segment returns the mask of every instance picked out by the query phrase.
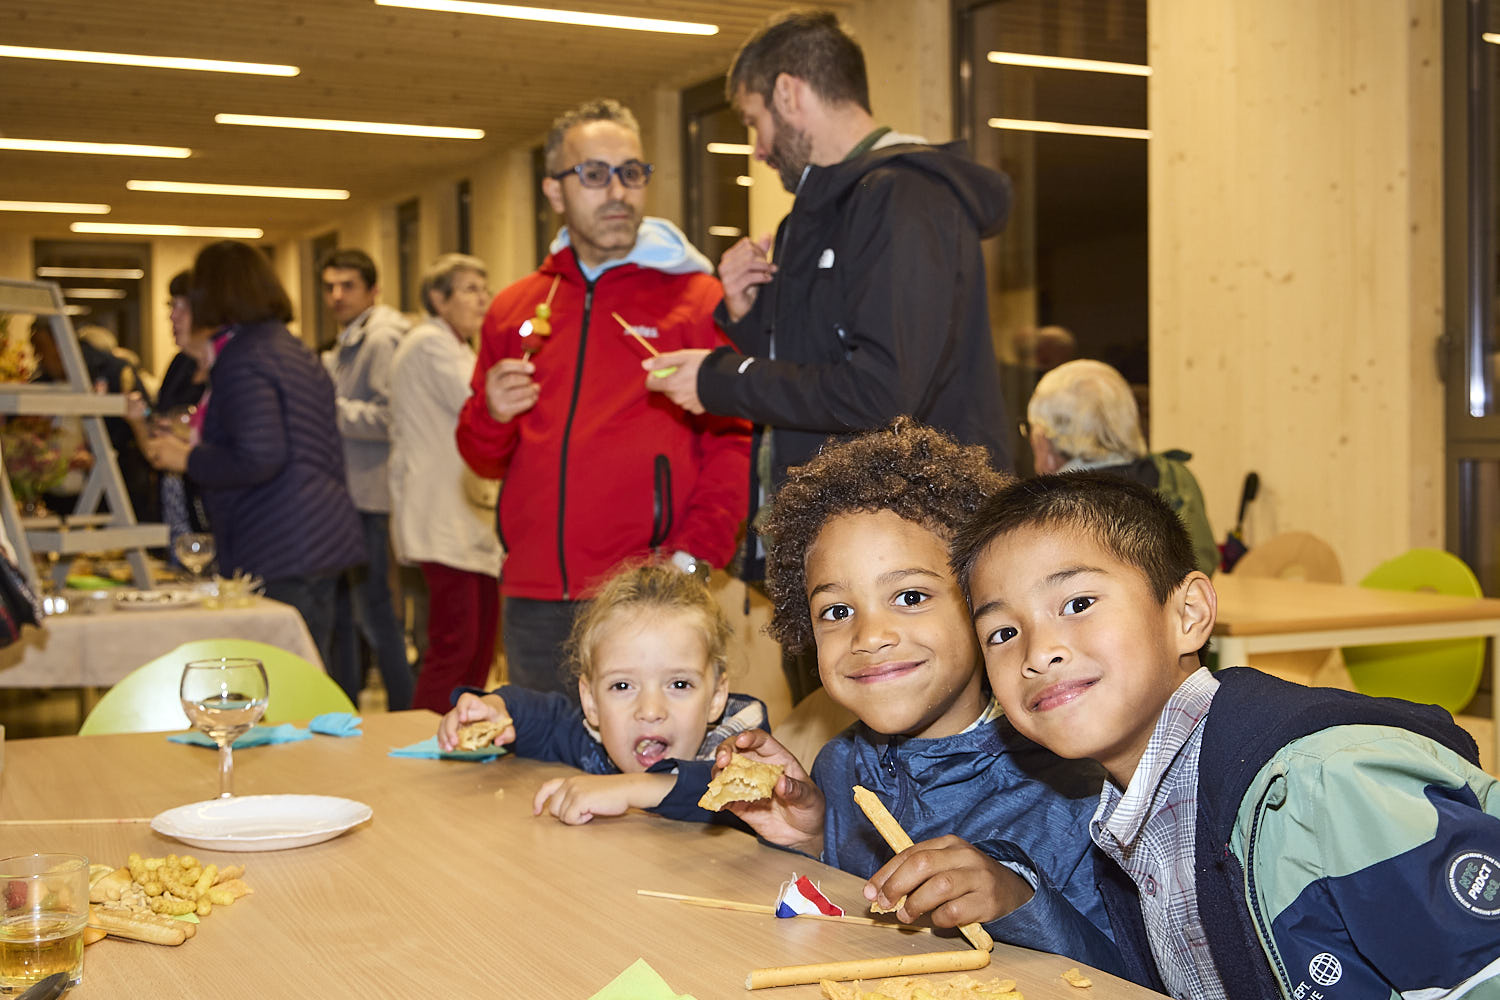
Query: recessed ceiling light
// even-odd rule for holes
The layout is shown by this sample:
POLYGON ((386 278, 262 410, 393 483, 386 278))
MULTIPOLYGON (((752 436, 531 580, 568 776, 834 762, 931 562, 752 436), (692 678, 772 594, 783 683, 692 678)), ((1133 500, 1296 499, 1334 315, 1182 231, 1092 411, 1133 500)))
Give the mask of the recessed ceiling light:
POLYGON ((735 181, 737 185, 744 187, 749 187, 753 186, 754 182, 753 178, 747 175, 741 175, 736 177, 735 181))
POLYGON ((749 155, 753 153, 753 146, 748 144, 742 144, 719 142, 711 142, 706 145, 706 151, 712 154, 737 155, 749 155))
POLYGON ((148 145, 55 140, 21 139, 0 137, 0 150, 34 151, 107 155, 142 156, 168 158, 188 158, 192 152, 190 148, 148 145))
POLYGON ((1125 75, 1150 76, 1153 70, 1148 65, 1011 52, 991 51, 986 56, 991 63, 1040 68, 1109 73, 1125 75))
POLYGON ((71 316, 87 315, 91 310, 90 307, 81 305, 71 304, 67 304, 64 308, 64 314, 71 316))
POLYGON ((436 138, 483 139, 485 132, 479 129, 354 121, 220 113, 215 115, 215 123, 223 124, 382 134, 436 138))
POLYGON ((126 293, 123 289, 105 288, 64 288, 63 293, 65 298, 88 299, 125 299, 126 293))
POLYGON ((300 70, 297 66, 206 59, 132 54, 5 45, 0 45, 0 57, 37 59, 42 60, 94 63, 145 67, 292 77, 299 75, 300 70))
POLYGON ((245 227, 216 227, 114 223, 74 222, 69 226, 72 232, 83 233, 134 235, 186 236, 258 239, 265 235, 261 229, 245 227))
POLYGON ((1150 139, 1152 135, 1151 130, 1119 127, 1083 125, 1068 123, 1001 118, 992 118, 988 120, 988 126, 997 129, 1101 137, 1109 137, 1143 139, 1150 139))
POLYGON ((127 180, 126 185, 128 190, 152 192, 305 199, 322 200, 347 200, 350 196, 350 191, 339 189, 264 186, 145 180, 127 180))
POLYGON ((742 235, 742 231, 739 227, 725 226, 710 226, 707 233, 712 236, 725 237, 737 237, 742 235))
POLYGON ((1490 33, 1488 32, 1481 35, 1483 41, 1493 44, 1500 45, 1500 33, 1490 33))
POLYGON ((144 270, 135 268, 106 268, 45 266, 35 268, 36 275, 40 277, 83 278, 100 278, 130 280, 138 280, 144 277, 144 270))
POLYGON ((0 211, 65 213, 70 214, 108 214, 111 206, 104 204, 27 201, 0 201, 0 211))
POLYGON ((716 35, 719 27, 712 24, 676 21, 554 9, 479 2, 468 0, 376 0, 377 5, 447 12, 475 14, 533 21, 599 27, 696 35, 716 35))

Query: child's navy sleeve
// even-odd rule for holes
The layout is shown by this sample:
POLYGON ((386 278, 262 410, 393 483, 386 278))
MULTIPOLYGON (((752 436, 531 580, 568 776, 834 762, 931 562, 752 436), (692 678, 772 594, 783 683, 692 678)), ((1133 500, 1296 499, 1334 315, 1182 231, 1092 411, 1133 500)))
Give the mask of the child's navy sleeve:
POLYGON ((506 684, 495 691, 505 702, 516 731, 516 738, 510 749, 521 757, 571 765, 592 774, 609 774, 619 772, 600 743, 589 734, 580 708, 565 695, 557 692, 541 692, 506 684))
POLYGON ((974 843, 974 847, 1024 877, 1033 887, 1032 898, 1010 913, 983 925, 994 939, 1036 950, 1056 953, 1116 975, 1124 975, 1124 967, 1118 948, 1103 931, 1076 909, 1063 893, 1049 884, 1046 878, 1038 875, 1035 865, 1020 848, 1004 840, 987 840, 974 843))
POLYGON ((1348 1000, 1406 995, 1500 997, 1500 784, 1445 748, 1413 734, 1386 727, 1344 725, 1294 742, 1260 773, 1244 799, 1231 847, 1244 863, 1249 906, 1287 995, 1305 999, 1315 992, 1348 1000))

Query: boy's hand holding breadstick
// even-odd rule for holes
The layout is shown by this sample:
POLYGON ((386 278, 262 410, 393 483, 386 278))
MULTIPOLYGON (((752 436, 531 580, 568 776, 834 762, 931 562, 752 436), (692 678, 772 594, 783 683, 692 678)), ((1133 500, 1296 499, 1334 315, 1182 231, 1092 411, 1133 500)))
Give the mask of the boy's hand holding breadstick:
POLYGON ((503 699, 497 694, 488 694, 481 697, 470 693, 463 693, 455 705, 440 721, 437 737, 438 746, 444 751, 452 751, 458 746, 460 731, 465 726, 482 722, 489 723, 504 722, 504 728, 496 733, 490 744, 499 746, 513 742, 517 738, 510 714, 503 699))
POLYGON ((929 913, 933 926, 944 928, 986 923, 1009 913, 1030 899, 1034 891, 1025 879, 960 838, 950 835, 920 842, 900 852, 872 875, 864 890, 866 899, 886 909, 906 897, 896 915, 904 922, 912 922, 929 913))
POLYGON ((755 760, 783 766, 784 771, 774 787, 771 798, 752 802, 730 802, 722 808, 734 813, 768 842, 802 851, 815 857, 821 854, 823 843, 825 799, 794 755, 762 729, 738 733, 718 747, 714 768, 715 775, 728 765, 733 753, 739 753, 755 760))

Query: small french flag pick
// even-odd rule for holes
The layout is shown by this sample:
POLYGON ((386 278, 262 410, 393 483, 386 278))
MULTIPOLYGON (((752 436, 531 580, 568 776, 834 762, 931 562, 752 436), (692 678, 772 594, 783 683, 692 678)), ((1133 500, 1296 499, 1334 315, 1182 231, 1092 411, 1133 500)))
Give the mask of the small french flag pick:
POLYGON ((776 917, 788 918, 803 914, 819 914, 829 916, 843 916, 844 911, 826 898, 817 887, 805 876, 799 877, 793 872, 793 880, 783 884, 776 908, 776 917))

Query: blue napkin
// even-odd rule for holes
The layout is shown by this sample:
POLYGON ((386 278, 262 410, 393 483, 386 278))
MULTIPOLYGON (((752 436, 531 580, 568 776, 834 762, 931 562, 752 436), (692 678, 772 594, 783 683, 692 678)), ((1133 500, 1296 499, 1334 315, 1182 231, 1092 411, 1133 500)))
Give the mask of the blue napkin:
POLYGON ((314 733, 338 737, 349 737, 363 735, 359 726, 362 721, 361 717, 347 712, 328 712, 313 718, 309 723, 309 729, 314 733))
MULTIPOLYGON (((312 733, 289 723, 274 726, 255 726, 235 740, 232 745, 235 750, 270 744, 295 742, 312 738, 312 733)), ((198 746, 217 747, 216 743, 206 735, 196 730, 183 733, 173 734, 167 737, 171 742, 198 746)))
POLYGON ((388 752, 391 757, 477 761, 486 763, 508 753, 503 747, 491 747, 474 751, 441 751, 435 735, 425 740, 400 748, 393 748, 388 752))

